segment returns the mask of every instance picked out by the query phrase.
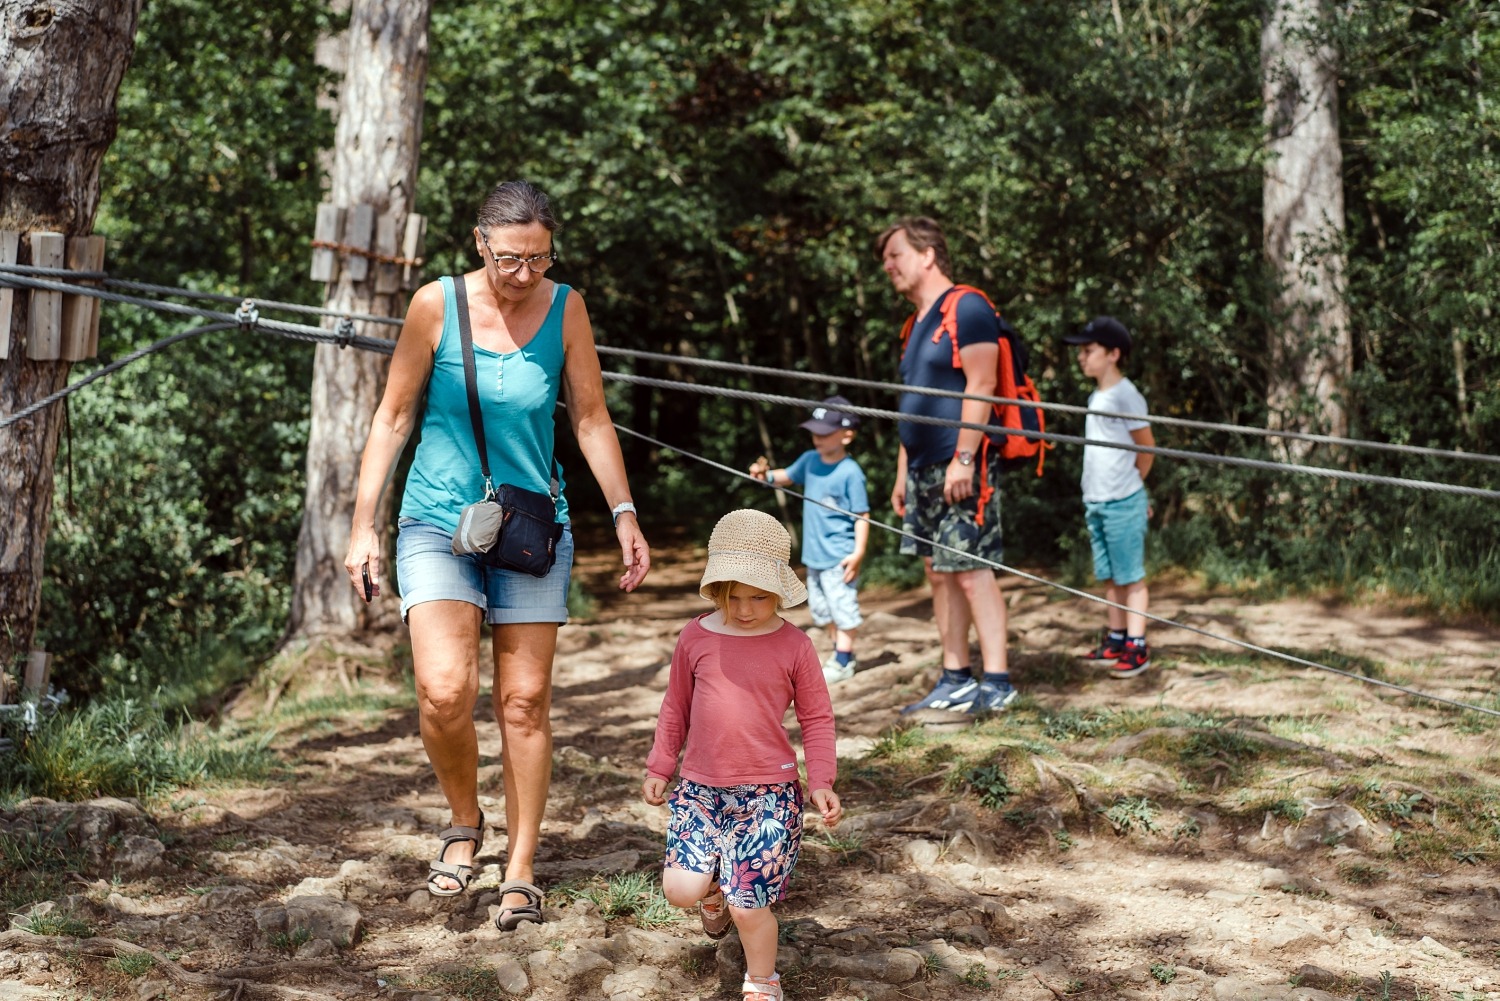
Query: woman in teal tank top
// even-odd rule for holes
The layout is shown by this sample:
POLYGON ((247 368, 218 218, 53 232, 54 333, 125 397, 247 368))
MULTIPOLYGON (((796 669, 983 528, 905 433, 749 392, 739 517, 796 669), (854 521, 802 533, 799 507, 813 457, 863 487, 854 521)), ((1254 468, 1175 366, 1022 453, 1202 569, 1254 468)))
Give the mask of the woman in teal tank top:
MULTIPOLYGON (((409 435, 420 425, 421 438, 401 503, 397 556, 403 618, 410 627, 422 739, 452 815, 426 879, 429 892, 446 897, 467 889, 485 832, 477 779, 479 749, 472 717, 479 689, 477 661, 483 622, 492 625, 494 707, 500 728, 508 850, 498 926, 507 931, 526 921, 542 922, 542 891, 534 885, 534 861, 551 775, 551 677, 559 624, 566 620, 566 597, 574 547, 566 527, 553 570, 545 579, 482 565, 472 556, 452 554, 451 541, 462 508, 482 498, 484 486, 468 406, 454 282, 465 284, 490 471, 494 481, 545 493, 562 475, 553 457, 555 405, 560 396, 584 458, 611 508, 624 565, 619 588, 634 591, 650 568, 650 553, 636 516, 617 436, 606 408, 600 365, 586 308, 578 294, 544 276, 556 259, 551 241, 557 225, 545 194, 524 181, 497 185, 480 209, 474 235, 482 269, 425 285, 413 295, 363 454, 346 568, 355 587, 370 598, 378 595, 383 568, 381 534, 375 522, 380 496, 409 435)), ((560 489, 555 493, 557 521, 568 526, 568 504, 560 489)))

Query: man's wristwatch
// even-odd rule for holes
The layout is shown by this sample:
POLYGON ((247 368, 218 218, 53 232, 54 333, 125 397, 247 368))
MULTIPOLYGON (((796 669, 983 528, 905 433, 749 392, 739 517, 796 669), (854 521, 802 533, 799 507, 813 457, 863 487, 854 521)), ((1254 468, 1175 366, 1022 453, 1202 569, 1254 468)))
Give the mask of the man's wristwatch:
POLYGON ((624 513, 638 514, 636 507, 632 502, 626 501, 616 505, 611 511, 612 518, 613 522, 617 524, 619 516, 624 513))
POLYGON ((960 450, 955 452, 954 458, 963 466, 972 466, 974 462, 974 452, 965 450, 960 450))

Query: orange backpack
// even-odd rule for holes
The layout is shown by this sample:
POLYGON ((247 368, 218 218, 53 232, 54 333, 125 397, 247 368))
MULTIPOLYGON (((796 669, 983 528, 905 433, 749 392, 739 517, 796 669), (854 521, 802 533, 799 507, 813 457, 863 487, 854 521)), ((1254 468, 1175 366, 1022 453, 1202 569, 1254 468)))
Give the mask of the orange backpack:
MULTIPOLYGON (((957 285, 942 299, 940 324, 931 339, 936 344, 946 334, 952 345, 952 361, 954 369, 961 369, 962 365, 957 337, 957 309, 959 301, 967 293, 977 294, 994 310, 1000 329, 995 396, 1004 398, 1039 403, 1040 397, 1032 380, 1026 372, 1027 352, 1017 333, 984 292, 972 286, 957 285)), ((1042 476, 1046 449, 1053 447, 1039 438, 1007 433, 998 429, 985 436, 981 451, 981 484, 987 484, 986 467, 991 443, 998 447, 1001 469, 1006 470, 1029 466, 1035 458, 1036 476, 1042 476)), ((1002 427, 1039 433, 1045 432, 1045 418, 1040 408, 1011 403, 995 403, 992 408, 1002 427)), ((914 314, 906 322, 901 333, 903 354, 916 320, 914 314)), ((979 501, 981 518, 990 490, 982 486, 979 501)))

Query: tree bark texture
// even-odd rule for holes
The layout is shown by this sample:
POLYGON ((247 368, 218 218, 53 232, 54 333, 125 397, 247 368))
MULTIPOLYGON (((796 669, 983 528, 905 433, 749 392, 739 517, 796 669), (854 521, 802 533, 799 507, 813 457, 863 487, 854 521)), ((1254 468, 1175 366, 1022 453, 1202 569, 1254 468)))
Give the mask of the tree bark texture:
MULTIPOLYGON (((115 107, 118 87, 132 56, 141 0, 0 0, 0 229, 20 231, 19 263, 30 264, 29 232, 52 231, 74 236, 90 234, 98 205, 100 163, 117 130, 115 107)), ((0 667, 13 668, 32 647, 40 597, 44 553, 53 498, 53 464, 65 410, 57 404, 0 431, 0 650, 0 667)), ((0 361, 0 414, 11 414, 66 385, 69 362, 27 360, 24 340, 29 314, 29 292, 16 290, 10 327, 0 333, 9 339, 8 357, 0 361)))
POLYGON ((1353 366, 1348 307, 1344 297, 1344 249, 1345 217, 1337 97, 1337 55, 1329 41, 1327 0, 1274 0, 1260 40, 1265 123, 1269 145, 1263 187, 1263 247, 1276 281, 1268 346, 1269 379, 1267 393, 1270 427, 1344 435, 1349 431, 1345 392, 1353 366))
MULTIPOLYGON (((350 639, 369 628, 392 622, 389 600, 368 607, 350 586, 344 568, 361 454, 389 367, 386 356, 324 344, 316 349, 308 448, 305 506, 298 545, 288 639, 350 639)), ((345 74, 339 99, 330 201, 343 208, 371 205, 377 217, 394 213, 400 233, 414 205, 428 52, 429 0, 354 0, 347 37, 345 74)), ((345 267, 328 289, 324 305, 333 310, 399 317, 406 301, 400 294, 375 294, 375 267, 366 281, 354 282, 345 267)), ((390 326, 359 322, 355 331, 367 337, 392 337, 390 326)), ((385 497, 376 524, 386 523, 391 497, 385 497)), ((387 565, 393 565, 392 547, 386 546, 387 565)))

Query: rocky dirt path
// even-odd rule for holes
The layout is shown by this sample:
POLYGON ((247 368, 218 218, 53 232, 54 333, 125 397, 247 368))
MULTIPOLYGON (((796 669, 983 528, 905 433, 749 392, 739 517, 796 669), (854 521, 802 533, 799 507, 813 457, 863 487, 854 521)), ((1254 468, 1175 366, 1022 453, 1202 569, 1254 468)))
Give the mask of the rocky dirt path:
MULTIPOLYGON (((1331 676, 1254 659, 1186 633, 1157 630, 1158 668, 1131 682, 1096 677, 1060 654, 1087 646, 1096 613, 1030 585, 1009 588, 1014 673, 1027 697, 1011 715, 977 724, 893 730, 895 711, 928 685, 936 657, 930 605, 922 593, 870 596, 859 674, 833 691, 840 724, 841 789, 851 820, 827 835, 813 822, 791 899, 779 907, 788 998, 1114 999, 1249 1001, 1346 997, 1500 1001, 1500 727, 1331 676)), ((556 773, 537 876, 549 889, 547 924, 503 934, 491 926, 504 841, 496 727, 480 706, 483 804, 491 822, 481 878, 465 897, 438 900, 418 888, 446 811, 429 777, 409 696, 377 670, 329 696, 321 713, 308 690, 283 695, 307 709, 274 744, 288 768, 274 785, 187 791, 164 803, 23 804, 0 823, 63 832, 90 855, 72 896, 39 906, 75 915, 92 938, 0 933, 0 998, 684 998, 737 997, 740 956, 733 935, 715 948, 691 921, 633 894, 658 870, 666 815, 636 794, 677 629, 702 606, 693 592, 698 560, 687 550, 661 560, 644 593, 625 599, 607 595, 608 561, 594 558, 579 573, 601 600, 596 620, 565 628, 556 677, 556 773)), ((1256 604, 1163 583, 1153 593, 1155 611, 1270 646, 1340 653, 1342 666, 1495 706, 1500 630, 1436 622, 1387 608, 1302 599, 1256 604)))

